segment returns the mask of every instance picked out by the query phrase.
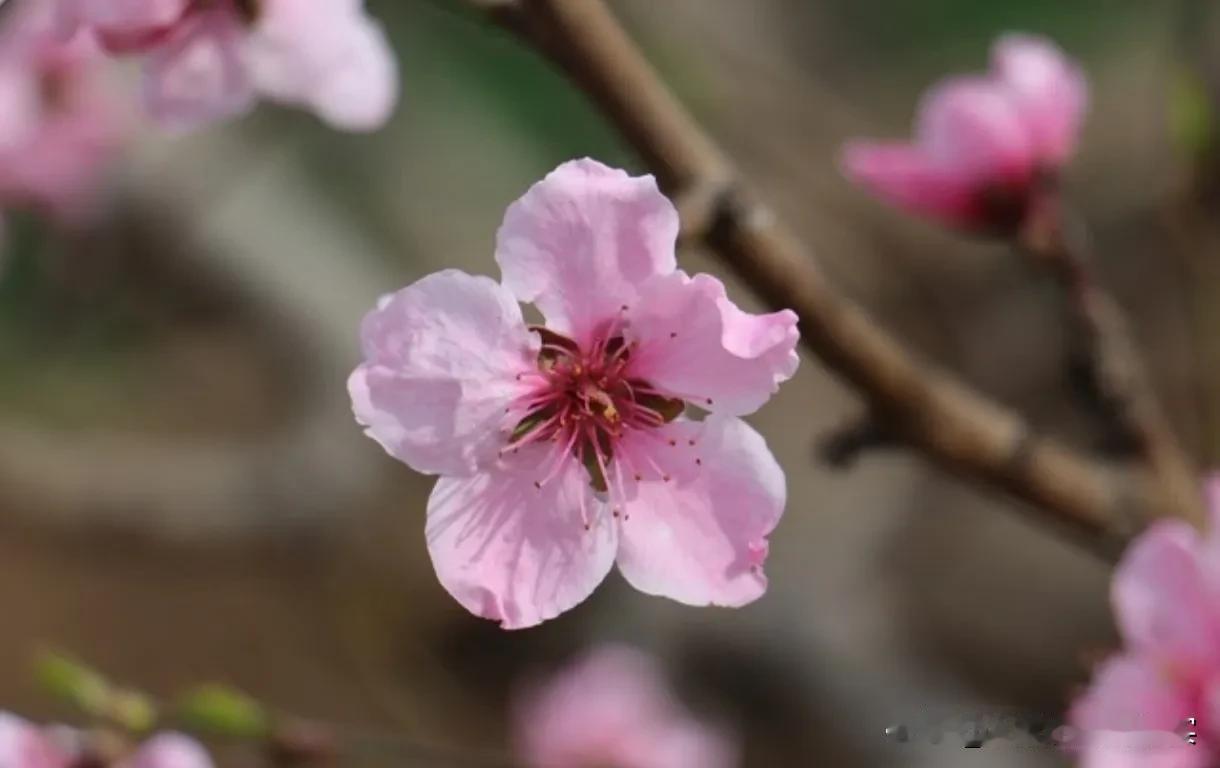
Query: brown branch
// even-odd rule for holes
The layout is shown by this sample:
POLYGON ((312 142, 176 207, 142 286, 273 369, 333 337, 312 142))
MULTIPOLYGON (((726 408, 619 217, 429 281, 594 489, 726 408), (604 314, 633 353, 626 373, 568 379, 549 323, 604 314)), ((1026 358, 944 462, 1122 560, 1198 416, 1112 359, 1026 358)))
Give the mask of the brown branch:
POLYGON ((866 398, 871 412, 902 440, 948 471, 1005 491, 1095 541, 1122 542, 1148 517, 1175 516, 1200 524, 1203 519, 1199 501, 1183 499, 1146 469, 1126 469, 1099 463, 1051 439, 1037 436, 1019 415, 917 359, 856 306, 829 286, 806 250, 744 185, 727 159, 669 92, 601 0, 521 0, 495 3, 495 19, 554 61, 596 104, 636 150, 683 213, 686 239, 699 239, 773 306, 793 308, 799 315, 804 345, 866 398))
POLYGON ((1147 370, 1120 305, 1098 280, 1094 269, 1089 234, 1083 222, 1070 217, 1056 184, 1049 184, 1040 193, 1019 239, 1019 245, 1036 265, 1050 272, 1060 285, 1075 321, 1077 333, 1076 353, 1082 357, 1088 374, 1091 393, 1164 488, 1183 508, 1200 505, 1197 472, 1192 461, 1180 445, 1158 399, 1147 370))

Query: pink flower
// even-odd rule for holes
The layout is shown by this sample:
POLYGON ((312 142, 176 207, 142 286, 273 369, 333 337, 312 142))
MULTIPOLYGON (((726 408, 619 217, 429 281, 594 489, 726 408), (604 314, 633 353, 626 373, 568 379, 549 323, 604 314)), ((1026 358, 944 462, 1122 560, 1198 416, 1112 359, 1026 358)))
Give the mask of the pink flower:
POLYGON ((1010 232, 1024 217, 1036 180, 1055 176, 1073 153, 1087 103, 1087 83, 1081 71, 1048 40, 1022 35, 1003 36, 992 49, 992 71, 984 76, 953 77, 935 86, 921 102, 913 143, 850 142, 841 157, 845 174, 880 198, 896 206, 958 228, 1010 232))
POLYGON ((1079 746, 1085 768, 1203 768, 1220 760, 1220 530, 1220 480, 1209 481, 1212 521, 1209 533, 1202 538, 1186 523, 1164 520, 1153 525, 1132 544, 1116 571, 1112 585, 1112 600, 1125 647, 1123 653, 1101 665, 1090 690, 1073 705, 1070 720, 1081 733, 1079 746), (1198 745, 1186 744, 1187 718, 1195 718, 1198 745))
POLYGON ((96 69, 101 57, 89 40, 78 38, 66 41, 55 34, 46 5, 27 3, 6 10, 0 30, 0 208, 30 208, 71 221, 85 213, 103 169, 113 157, 125 134, 116 103, 96 69))
POLYGON ((120 768, 213 768, 214 764, 210 756, 200 743, 188 736, 173 732, 163 732, 152 737, 142 744, 136 752, 121 763, 120 768))
POLYGON ((363 0, 59 0, 60 24, 69 30, 79 25, 92 29, 110 52, 141 54, 144 58, 144 92, 149 111, 169 125, 188 127, 248 112, 259 95, 283 103, 306 107, 337 128, 360 131, 377 129, 388 119, 396 102, 398 85, 395 61, 380 26, 363 11, 363 0))
POLYGON ((526 768, 727 768, 737 764, 737 748, 728 738, 696 720, 675 700, 665 685, 662 675, 650 658, 630 648, 609 646, 597 649, 549 682, 545 688, 525 690, 518 699, 514 710, 516 751, 526 768))
MULTIPOLYGON (((0 768, 68 768, 87 765, 105 765, 111 762, 94 753, 88 733, 64 727, 47 729, 32 724, 12 714, 0 712, 0 768)), ((163 732, 153 736, 125 756, 113 762, 114 768, 214 768, 214 763, 202 745, 190 737, 175 732, 163 732)))
POLYGON ((675 270, 676 211, 649 176, 634 178, 588 159, 562 164, 509 208, 496 242, 503 283, 453 270, 440 271, 382 299, 362 324, 364 360, 348 381, 356 418, 387 451, 419 472, 441 474, 428 503, 427 542, 442 585, 468 610, 514 629, 536 625, 585 600, 615 562, 628 581, 642 591, 694 605, 744 606, 764 593, 767 537, 783 512, 785 477, 760 435, 737 417, 758 409, 798 367, 796 317, 790 310, 761 316, 745 313, 728 299, 720 280, 675 270), (546 320, 546 328, 526 325, 518 301, 534 303, 546 320), (711 413, 702 422, 680 417, 688 402, 711 413))
POLYGON ((57 743, 42 729, 14 715, 0 711, 0 768, 68 768, 72 760, 70 752, 57 743))

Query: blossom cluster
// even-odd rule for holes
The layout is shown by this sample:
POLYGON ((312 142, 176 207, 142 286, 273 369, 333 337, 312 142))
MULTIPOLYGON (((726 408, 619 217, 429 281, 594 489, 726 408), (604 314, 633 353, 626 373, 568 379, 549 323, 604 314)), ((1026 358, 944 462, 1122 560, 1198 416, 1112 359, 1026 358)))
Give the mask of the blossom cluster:
POLYGON ((100 176, 134 128, 124 90, 117 85, 110 59, 137 59, 142 70, 141 94, 148 113, 163 127, 194 128, 251 110, 259 97, 308 109, 337 129, 369 131, 384 125, 396 104, 398 85, 395 60, 380 26, 364 11, 362 0, 8 0, 0 11, 0 209, 30 210, 72 224, 89 211, 100 176))
POLYGON ((117 743, 104 745, 91 743, 86 733, 65 727, 41 727, 14 715, 0 712, 0 765, 4 768, 70 768, 87 765, 102 768, 215 768, 209 753, 194 739, 181 733, 171 732, 157 733, 133 749, 117 743))

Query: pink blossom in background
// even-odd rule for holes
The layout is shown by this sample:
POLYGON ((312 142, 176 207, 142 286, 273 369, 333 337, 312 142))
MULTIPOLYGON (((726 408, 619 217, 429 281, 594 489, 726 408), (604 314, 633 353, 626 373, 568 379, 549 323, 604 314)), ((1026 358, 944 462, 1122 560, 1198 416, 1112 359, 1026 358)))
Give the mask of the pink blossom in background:
POLYGON ((130 756, 121 762, 118 768, 214 768, 214 764, 209 754, 198 741, 181 733, 169 732, 162 732, 148 739, 130 756))
POLYGON ((52 739, 46 731, 14 715, 0 711, 0 768, 69 768, 73 755, 52 739))
POLYGON ((635 588, 693 605, 743 606, 764 594, 768 537, 786 505, 785 477, 760 435, 738 417, 756 411, 798 367, 796 316, 790 310, 759 316, 738 309, 715 277, 676 270, 677 213, 650 176, 633 177, 588 159, 564 163, 509 208, 496 239, 502 282, 449 269, 433 274, 381 299, 361 325, 364 360, 348 380, 355 416, 384 450, 419 472, 441 475, 428 502, 426 537, 440 582, 468 610, 513 629, 536 625, 582 602, 615 565, 635 588), (526 325, 519 302, 532 302, 546 319, 546 329, 526 325), (702 421, 681 416, 689 402, 711 413, 702 421))
POLYGON ((372 131, 387 121, 396 103, 398 87, 396 63, 380 25, 364 12, 362 0, 59 0, 59 22, 64 29, 89 28, 111 53, 138 55, 143 59, 145 101, 151 113, 167 125, 186 128, 246 113, 260 97, 311 110, 333 127, 355 131, 372 131))
POLYGON ((513 731, 516 754, 526 768, 730 768, 738 764, 737 746, 725 735, 694 719, 674 698, 654 660, 631 648, 611 646, 598 648, 542 686, 523 691, 515 701, 513 731))
POLYGON ((93 42, 80 36, 65 40, 54 31, 48 5, 27 2, 5 9, 0 28, 0 209, 13 208, 31 209, 71 222, 87 214, 101 175, 127 135, 120 114, 120 107, 98 68, 103 61, 93 42))
POLYGON ((1010 232, 1023 218, 1036 180, 1054 177, 1074 152, 1087 104, 1088 90, 1084 75, 1050 40, 1024 35, 1006 35, 993 46, 991 71, 987 75, 951 77, 932 88, 924 97, 918 111, 914 139, 910 142, 852 141, 845 147, 841 162, 846 175, 878 197, 902 209, 958 228, 1010 232))
MULTIPOLYGON (((102 759, 90 751, 88 733, 67 728, 49 729, 38 726, 12 714, 0 712, 0 768, 78 768, 82 766, 100 766, 112 761, 102 759)), ((215 768, 210 756, 200 743, 190 737, 175 732, 161 732, 136 746, 129 754, 117 758, 112 764, 117 768, 215 768)))
POLYGON ((1101 665, 1088 692, 1074 703, 1069 720, 1080 733, 1078 747, 1084 768, 1203 768, 1220 763, 1220 528, 1220 479, 1209 480, 1211 527, 1204 537, 1179 520, 1156 522, 1129 547, 1115 573, 1112 585, 1112 601, 1125 650, 1101 665), (1184 722, 1196 717, 1198 745, 1186 744, 1184 722))

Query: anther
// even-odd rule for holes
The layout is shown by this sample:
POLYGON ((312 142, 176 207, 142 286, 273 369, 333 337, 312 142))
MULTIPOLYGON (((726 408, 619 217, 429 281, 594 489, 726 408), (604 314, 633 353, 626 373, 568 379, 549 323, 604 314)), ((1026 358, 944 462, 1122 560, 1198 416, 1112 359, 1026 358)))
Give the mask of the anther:
POLYGON ((696 458, 695 461, 696 465, 697 465, 701 466, 702 464, 701 458, 696 458))
POLYGON ((707 405, 712 405, 713 403, 713 399, 711 398, 707 398, 706 401, 707 405))
POLYGON ((692 439, 688 439, 688 444, 692 447, 696 445, 696 440, 692 439))
POLYGON ((671 480, 671 476, 668 474, 664 474, 662 478, 664 482, 668 482, 671 480))
POLYGON ((676 447, 677 443, 676 439, 671 438, 667 441, 670 446, 672 447, 676 447))
POLYGON ((669 333, 670 340, 671 339, 675 339, 678 335, 676 331, 669 333))
POLYGON ((639 483, 643 479, 641 474, 637 473, 633 475, 635 481, 639 483))
POLYGON ((542 485, 539 481, 535 480, 534 483, 533 483, 536 489, 541 490, 542 486, 542 485))

